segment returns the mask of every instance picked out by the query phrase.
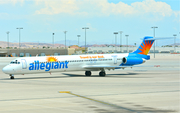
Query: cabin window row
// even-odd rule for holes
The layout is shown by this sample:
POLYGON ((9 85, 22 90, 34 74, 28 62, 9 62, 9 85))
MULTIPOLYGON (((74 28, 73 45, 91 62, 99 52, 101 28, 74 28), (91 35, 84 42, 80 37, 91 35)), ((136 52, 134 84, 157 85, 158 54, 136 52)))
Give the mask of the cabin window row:
MULTIPOLYGON (((67 60, 67 62, 81 62, 94 61, 104 61, 113 60, 111 59, 92 59, 88 60, 67 60)), ((61 62, 66 62, 64 61, 55 61, 60 63, 61 62)), ((50 63, 48 62, 38 62, 41 63, 50 63)), ((32 63, 35 64, 35 62, 32 63)), ((37 62, 36 61, 36 63, 37 63, 37 62)))

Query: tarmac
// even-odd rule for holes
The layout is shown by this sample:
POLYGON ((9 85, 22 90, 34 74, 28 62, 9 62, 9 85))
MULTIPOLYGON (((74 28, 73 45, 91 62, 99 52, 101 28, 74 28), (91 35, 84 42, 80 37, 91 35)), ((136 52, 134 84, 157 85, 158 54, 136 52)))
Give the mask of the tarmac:
POLYGON ((180 111, 180 54, 156 54, 155 59, 153 54, 151 54, 151 58, 152 59, 141 65, 145 67, 141 67, 121 69, 111 71, 106 70, 106 77, 99 77, 99 72, 92 72, 92 76, 88 77, 84 75, 85 71, 81 71, 53 73, 51 75, 48 73, 38 74, 16 75, 14 80, 11 80, 10 77, 2 72, 2 68, 15 58, 10 58, 0 57, 0 113, 68 113, 179 113, 180 111))

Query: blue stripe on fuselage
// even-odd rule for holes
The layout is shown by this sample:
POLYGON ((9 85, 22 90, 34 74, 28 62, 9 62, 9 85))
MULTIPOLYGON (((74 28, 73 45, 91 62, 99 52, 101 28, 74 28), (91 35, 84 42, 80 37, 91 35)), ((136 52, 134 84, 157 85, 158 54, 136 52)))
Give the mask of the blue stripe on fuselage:
POLYGON ((150 55, 145 55, 134 53, 129 53, 128 57, 135 57, 142 58, 148 60, 150 60, 150 55))

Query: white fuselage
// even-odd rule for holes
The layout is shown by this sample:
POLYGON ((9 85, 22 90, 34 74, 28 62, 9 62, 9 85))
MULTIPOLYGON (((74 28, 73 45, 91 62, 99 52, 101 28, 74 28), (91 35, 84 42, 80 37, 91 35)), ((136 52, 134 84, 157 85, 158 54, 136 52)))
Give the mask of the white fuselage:
POLYGON ((12 75, 20 74, 24 74, 43 73, 51 73, 55 72, 72 71, 97 71, 100 69, 87 69, 82 67, 87 66, 92 66, 90 65, 97 66, 105 65, 108 66, 119 66, 122 62, 122 58, 128 56, 128 53, 124 53, 122 54, 102 54, 84 55, 77 55, 59 56, 51 56, 33 57, 26 57, 18 58, 12 61, 10 64, 3 68, 3 72, 7 74, 14 74, 12 75))

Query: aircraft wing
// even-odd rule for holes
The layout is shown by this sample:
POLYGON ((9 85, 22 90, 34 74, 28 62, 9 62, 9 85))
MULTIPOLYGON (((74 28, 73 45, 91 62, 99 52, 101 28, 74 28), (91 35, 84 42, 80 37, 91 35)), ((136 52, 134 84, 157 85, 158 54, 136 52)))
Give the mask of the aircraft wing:
POLYGON ((141 66, 114 66, 100 65, 86 65, 88 66, 83 66, 83 68, 88 69, 100 69, 104 68, 109 69, 122 68, 126 68, 131 67, 129 68, 136 67, 143 67, 141 66))

